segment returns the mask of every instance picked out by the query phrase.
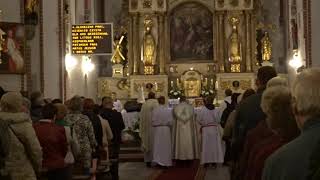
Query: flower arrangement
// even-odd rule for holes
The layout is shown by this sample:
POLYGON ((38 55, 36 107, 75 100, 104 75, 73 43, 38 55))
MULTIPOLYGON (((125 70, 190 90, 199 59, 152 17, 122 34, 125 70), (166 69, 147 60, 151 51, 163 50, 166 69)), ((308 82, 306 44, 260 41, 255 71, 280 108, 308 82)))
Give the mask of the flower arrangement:
POLYGON ((183 90, 182 90, 178 88, 172 88, 169 92, 169 97, 172 99, 176 99, 181 97, 181 95, 182 97, 184 93, 183 90))
POLYGON ((216 94, 216 91, 217 90, 213 89, 203 86, 201 92, 201 97, 204 97, 214 95, 216 94))

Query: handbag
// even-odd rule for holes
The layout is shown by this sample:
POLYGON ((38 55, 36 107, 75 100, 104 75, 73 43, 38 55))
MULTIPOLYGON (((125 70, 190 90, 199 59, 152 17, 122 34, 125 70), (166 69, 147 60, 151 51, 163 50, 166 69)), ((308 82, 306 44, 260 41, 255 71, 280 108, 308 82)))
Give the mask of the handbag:
POLYGON ((79 150, 78 144, 75 142, 77 142, 74 137, 73 139, 72 133, 72 129, 69 127, 63 127, 65 128, 65 132, 68 145, 68 151, 66 155, 64 160, 66 164, 74 164, 75 162, 75 157, 77 154, 79 150))

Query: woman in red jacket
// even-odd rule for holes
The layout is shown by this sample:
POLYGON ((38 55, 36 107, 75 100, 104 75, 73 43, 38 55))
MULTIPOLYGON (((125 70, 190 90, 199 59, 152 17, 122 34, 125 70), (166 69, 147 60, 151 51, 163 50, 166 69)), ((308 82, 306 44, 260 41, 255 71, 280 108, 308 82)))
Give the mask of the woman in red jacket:
POLYGON ((53 104, 48 104, 43 107, 42 112, 43 119, 42 119, 37 123, 34 124, 34 128, 39 141, 42 148, 43 154, 43 169, 47 171, 47 176, 48 180, 70 180, 72 177, 71 173, 69 169, 65 163, 65 157, 67 153, 68 148, 67 141, 64 128, 55 124, 54 121, 57 113, 57 109, 53 104))

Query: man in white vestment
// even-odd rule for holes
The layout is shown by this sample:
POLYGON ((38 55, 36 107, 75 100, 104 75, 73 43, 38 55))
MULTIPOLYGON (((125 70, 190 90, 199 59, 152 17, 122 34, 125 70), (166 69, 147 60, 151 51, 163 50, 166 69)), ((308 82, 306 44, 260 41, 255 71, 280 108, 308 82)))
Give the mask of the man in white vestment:
POLYGON ((210 96, 205 98, 205 106, 200 109, 197 114, 197 120, 201 126, 201 140, 202 144, 201 153, 201 164, 204 164, 209 165, 207 164, 223 163, 224 159, 224 144, 222 140, 222 136, 221 127, 219 123, 220 120, 219 115, 219 110, 215 108, 213 104, 214 98, 215 97, 210 96))
POLYGON ((152 120, 152 116, 153 110, 159 106, 158 102, 155 98, 155 93, 151 92, 148 95, 148 99, 142 106, 140 114, 140 136, 142 141, 141 143, 142 149, 144 152, 144 160, 149 168, 150 166, 151 168, 151 164, 153 157, 153 150, 152 152, 153 146, 153 133, 152 120))
POLYGON ((165 97, 161 96, 158 100, 160 106, 154 109, 152 117, 152 124, 154 132, 153 158, 153 162, 156 163, 161 166, 168 167, 172 166, 172 152, 171 137, 172 139, 171 132, 171 128, 173 119, 173 115, 172 110, 165 106, 165 97))
POLYGON ((175 119, 173 129, 173 145, 174 159, 179 160, 191 160, 198 159, 199 155, 198 141, 196 140, 198 139, 197 132, 197 128, 196 123, 194 117, 194 110, 193 106, 187 103, 186 97, 181 97, 180 100, 180 104, 175 107, 174 110, 174 115, 175 119))

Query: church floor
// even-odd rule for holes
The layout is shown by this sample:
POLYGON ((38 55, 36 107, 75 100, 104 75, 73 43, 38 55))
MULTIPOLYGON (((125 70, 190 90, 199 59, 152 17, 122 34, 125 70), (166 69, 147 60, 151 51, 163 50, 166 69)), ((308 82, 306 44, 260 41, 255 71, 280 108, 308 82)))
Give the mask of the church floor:
MULTIPOLYGON (((146 168, 144 163, 140 162, 125 162, 120 164, 119 170, 120 180, 158 180, 157 177, 163 172, 161 171, 163 170, 146 168)), ((199 168, 199 174, 203 174, 196 177, 195 180, 230 180, 228 168, 224 167, 218 167, 217 169, 213 169, 209 168, 210 169, 199 168)))

